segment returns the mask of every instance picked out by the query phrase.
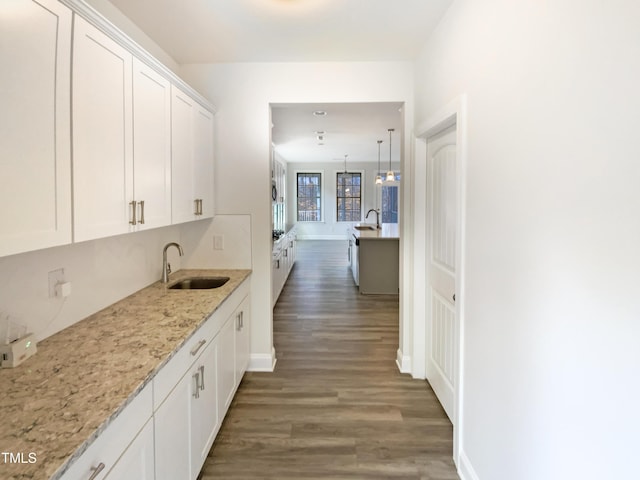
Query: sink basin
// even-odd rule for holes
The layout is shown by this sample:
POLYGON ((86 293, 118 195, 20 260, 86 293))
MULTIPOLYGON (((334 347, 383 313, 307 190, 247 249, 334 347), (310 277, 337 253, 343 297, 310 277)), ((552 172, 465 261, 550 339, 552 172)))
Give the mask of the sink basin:
POLYGON ((353 227, 357 230, 376 230, 376 227, 371 225, 357 225, 353 227))
POLYGON ((229 281, 229 277, 194 277, 181 280, 174 284, 169 287, 169 289, 213 289, 221 287, 229 281))

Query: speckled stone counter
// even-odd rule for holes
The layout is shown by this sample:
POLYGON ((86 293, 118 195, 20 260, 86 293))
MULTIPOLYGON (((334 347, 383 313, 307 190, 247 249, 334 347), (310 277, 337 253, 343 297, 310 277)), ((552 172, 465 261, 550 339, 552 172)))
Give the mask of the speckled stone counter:
POLYGON ((0 408, 2 415, 0 426, 0 452, 21 453, 23 463, 12 463, 0 456, 0 480, 33 479, 42 480, 59 478, 59 469, 76 458, 123 409, 238 286, 251 274, 250 270, 181 270, 171 275, 170 285, 183 278, 193 276, 227 276, 231 279, 222 287, 210 290, 172 290, 160 282, 155 283, 52 336, 39 343, 37 354, 15 369, 0 369, 0 408))

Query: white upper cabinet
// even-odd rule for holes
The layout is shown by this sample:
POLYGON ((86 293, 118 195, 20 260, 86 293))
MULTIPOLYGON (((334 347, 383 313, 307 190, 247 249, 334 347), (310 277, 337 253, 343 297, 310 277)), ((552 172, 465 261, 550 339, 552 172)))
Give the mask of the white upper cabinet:
POLYGON ((132 76, 132 54, 124 48, 80 17, 76 15, 74 29, 73 81, 73 169, 74 213, 74 241, 82 241, 129 232, 135 205, 130 204, 133 200, 132 76))
POLYGON ((71 10, 54 0, 15 0, 0 2, 0 59, 3 69, 0 79, 0 175, 3 184, 0 190, 0 256, 71 243, 71 237, 70 80, 71 34, 71 10))
POLYGON ((203 107, 189 95, 174 86, 172 92, 172 223, 178 223, 212 217, 214 213, 213 197, 213 114, 203 107))
POLYGON ((133 199, 136 212, 135 226, 139 229, 153 228, 171 224, 171 93, 170 82, 135 57, 133 63, 133 148, 134 170, 134 195, 133 199))

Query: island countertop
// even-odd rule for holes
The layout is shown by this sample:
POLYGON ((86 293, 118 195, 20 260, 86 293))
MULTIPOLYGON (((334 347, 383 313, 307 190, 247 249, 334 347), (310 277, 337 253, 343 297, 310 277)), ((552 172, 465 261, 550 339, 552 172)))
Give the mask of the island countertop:
POLYGON ((183 270, 173 273, 168 284, 157 282, 133 294, 40 342, 37 354, 18 367, 11 369, 0 369, 0 404, 3 420, 0 426, 0 451, 22 454, 27 461, 31 452, 35 458, 35 463, 20 463, 0 462, 0 479, 58 479, 60 467, 73 461, 95 440, 99 434, 150 381, 169 360, 250 274, 250 270, 183 270), (182 279, 194 276, 227 276, 231 279, 222 287, 210 290, 172 290, 167 287, 182 279))
POLYGON ((354 236, 358 240, 366 239, 387 240, 399 240, 399 224, 395 223, 382 223, 381 229, 369 230, 359 230, 354 227, 351 230, 354 236))

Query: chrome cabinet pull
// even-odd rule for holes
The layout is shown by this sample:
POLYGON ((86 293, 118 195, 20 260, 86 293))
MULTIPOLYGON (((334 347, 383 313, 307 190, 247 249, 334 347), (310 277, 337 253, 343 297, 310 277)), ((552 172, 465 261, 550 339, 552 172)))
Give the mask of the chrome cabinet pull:
POLYGON ((244 313, 242 310, 240 313, 240 317, 241 329, 244 328, 244 313))
POLYGON ((199 215, 199 201, 200 200, 196 199, 194 201, 194 209, 195 207, 194 215, 199 215))
POLYGON ((136 215, 136 201, 132 201, 128 203, 131 207, 132 211, 132 219, 128 222, 132 225, 136 225, 137 224, 136 215))
POLYGON ((200 390, 204 390, 205 389, 204 378, 204 371, 205 367, 206 366, 202 365, 199 367, 200 373, 200 390))
POLYGON ((140 218, 139 222, 140 224, 144 224, 145 223, 144 210, 145 201, 141 201, 139 202, 138 202, 140 206, 140 218))
POLYGON ((194 200, 195 210, 195 215, 198 216, 202 215, 203 213, 203 200, 201 199, 196 199, 194 200))
POLYGON ((92 474, 88 479, 88 480, 92 480, 96 479, 99 474, 104 470, 105 466, 105 464, 101 462, 100 464, 95 467, 91 467, 90 470, 94 472, 92 474))
POLYGON ((288 257, 288 249, 285 249, 284 252, 284 257, 288 257))
POLYGON ((200 349, 206 344, 206 340, 203 339, 198 342, 198 343, 190 352, 192 356, 195 356, 200 349))
POLYGON ((193 394, 193 396, 197 399, 199 398, 200 394, 199 395, 200 389, 200 373, 198 370, 193 376, 193 377, 195 380, 195 390, 193 394))
POLYGON ((236 330, 239 331, 241 330, 241 318, 240 314, 237 314, 236 317, 236 330))

